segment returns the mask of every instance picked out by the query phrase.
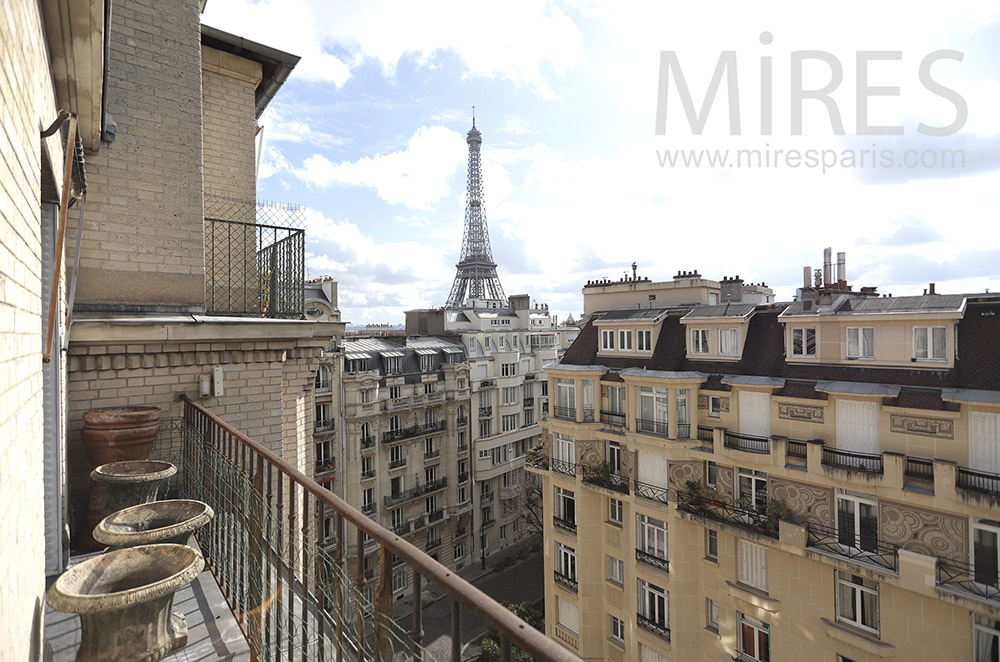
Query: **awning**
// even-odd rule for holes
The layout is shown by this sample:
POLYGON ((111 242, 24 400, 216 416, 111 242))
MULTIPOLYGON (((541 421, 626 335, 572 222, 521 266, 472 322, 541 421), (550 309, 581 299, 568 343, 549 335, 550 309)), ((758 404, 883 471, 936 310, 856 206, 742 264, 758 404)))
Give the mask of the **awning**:
POLYGON ((400 358, 405 357, 405 351, 391 350, 386 350, 382 351, 379 351, 380 356, 384 358, 400 358))
POLYGON ((941 396, 942 400, 950 401, 971 402, 993 404, 1000 404, 1000 391, 996 391, 973 389, 941 389, 941 396))
POLYGON ((442 349, 445 353, 454 354, 459 354, 463 353, 463 349, 456 347, 446 347, 442 349))
POLYGON ((422 356, 433 356, 438 354, 439 350, 435 349, 430 349, 423 348, 415 350, 416 354, 422 356))
POLYGON ((899 394, 901 387, 897 385, 878 384, 840 381, 818 381, 814 389, 821 392, 895 397, 899 394))
POLYGON ((785 379, 781 378, 765 376, 741 375, 726 375, 721 378, 722 383, 730 385, 765 386, 778 388, 783 387, 785 383, 785 379))

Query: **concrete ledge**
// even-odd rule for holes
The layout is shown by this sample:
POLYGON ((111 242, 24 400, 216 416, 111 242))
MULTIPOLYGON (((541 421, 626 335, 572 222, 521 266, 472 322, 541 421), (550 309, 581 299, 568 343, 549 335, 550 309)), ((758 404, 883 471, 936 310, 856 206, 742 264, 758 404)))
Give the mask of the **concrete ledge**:
POLYGON ((831 621, 825 618, 820 619, 826 634, 830 637, 865 651, 869 655, 882 659, 895 658, 896 650, 894 645, 881 641, 874 636, 852 627, 831 621))
POLYGON ((726 583, 729 595, 748 604, 771 613, 777 613, 781 607, 781 602, 752 587, 734 583, 727 580, 726 583))

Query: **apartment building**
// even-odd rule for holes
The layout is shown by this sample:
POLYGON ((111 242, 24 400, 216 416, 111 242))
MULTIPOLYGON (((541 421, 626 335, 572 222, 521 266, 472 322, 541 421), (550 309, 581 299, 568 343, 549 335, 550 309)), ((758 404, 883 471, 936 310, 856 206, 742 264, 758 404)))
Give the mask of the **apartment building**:
POLYGON ((831 662, 892 659, 992 661, 1000 650, 1000 337, 1000 295, 959 294, 886 297, 869 288, 853 291, 841 270, 834 281, 829 261, 814 285, 807 270, 798 301, 710 303, 696 291, 686 305, 622 307, 604 298, 558 365, 546 369, 553 408, 543 423, 544 447, 529 458, 529 469, 544 479, 546 633, 587 660, 813 660, 831 662))

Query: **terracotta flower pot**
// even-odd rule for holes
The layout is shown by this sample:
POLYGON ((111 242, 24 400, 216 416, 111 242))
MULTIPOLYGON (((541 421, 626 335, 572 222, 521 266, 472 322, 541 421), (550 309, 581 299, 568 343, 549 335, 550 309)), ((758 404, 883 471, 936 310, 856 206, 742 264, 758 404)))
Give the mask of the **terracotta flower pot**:
POLYGON ((81 435, 84 441, 88 459, 94 468, 109 463, 130 460, 146 460, 160 429, 161 408, 155 407, 109 407, 89 410, 83 414, 84 426, 81 435))

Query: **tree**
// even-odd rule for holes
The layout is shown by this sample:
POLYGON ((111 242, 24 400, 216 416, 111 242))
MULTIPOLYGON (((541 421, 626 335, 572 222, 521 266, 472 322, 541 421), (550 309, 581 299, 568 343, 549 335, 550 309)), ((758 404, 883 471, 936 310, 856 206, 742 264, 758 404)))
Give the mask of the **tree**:
MULTIPOLYGON (((502 605, 531 626, 544 633, 544 613, 534 605, 528 602, 515 603, 503 602, 502 605)), ((501 658, 500 635, 496 630, 491 629, 483 638, 481 642, 481 651, 480 662, 499 662, 501 658)), ((511 656, 512 662, 534 662, 534 657, 512 645, 511 656)))
POLYGON ((540 476, 531 472, 526 471, 521 496, 521 506, 520 511, 527 528, 539 536, 543 536, 542 489, 542 480, 540 476))

